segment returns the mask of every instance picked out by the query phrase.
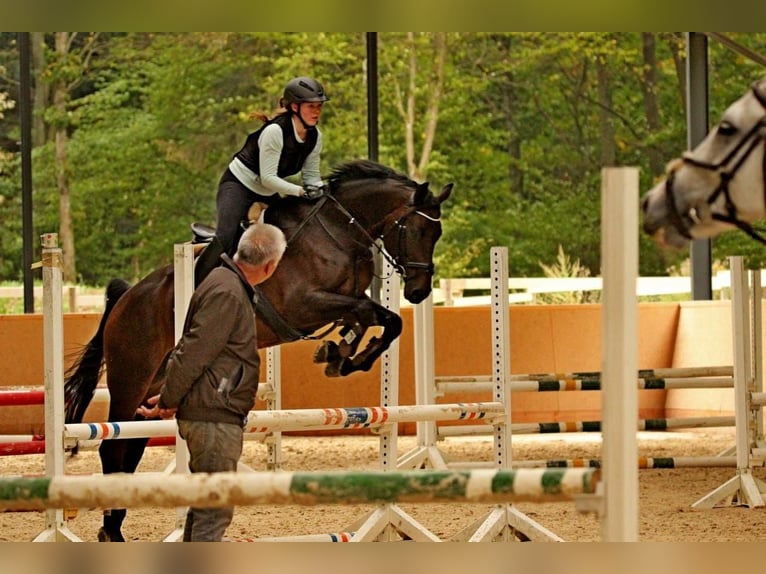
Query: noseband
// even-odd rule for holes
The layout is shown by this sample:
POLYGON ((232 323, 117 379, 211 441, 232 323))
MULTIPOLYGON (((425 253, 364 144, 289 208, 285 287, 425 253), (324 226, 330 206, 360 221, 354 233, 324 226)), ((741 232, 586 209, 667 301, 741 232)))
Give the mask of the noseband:
MULTIPOLYGON (((726 214, 713 213, 712 218, 735 226, 760 242, 766 244, 766 239, 749 224, 738 217, 737 208, 731 197, 729 183, 756 147, 766 139, 766 115, 757 122, 721 161, 714 163, 696 159, 687 153, 682 156, 683 163, 706 170, 718 172, 719 184, 705 202, 711 206, 722 194, 725 199, 726 214)), ((673 184, 676 170, 671 170, 666 179, 666 205, 671 223, 681 235, 690 240, 694 239, 690 232, 692 226, 702 222, 695 207, 691 207, 685 214, 678 211, 673 184)), ((766 109, 766 99, 753 85, 751 91, 762 107, 766 109)), ((763 159, 764 181, 764 190, 766 194, 766 151, 763 159)))

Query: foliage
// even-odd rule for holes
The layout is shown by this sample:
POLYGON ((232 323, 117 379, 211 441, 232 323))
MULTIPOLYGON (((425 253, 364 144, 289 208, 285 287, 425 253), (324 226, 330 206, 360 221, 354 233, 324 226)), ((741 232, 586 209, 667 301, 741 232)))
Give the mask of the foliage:
MULTIPOLYGON (((437 246, 436 259, 438 276, 488 276, 490 246, 508 245, 512 276, 534 275, 562 264, 563 252, 592 276, 600 274, 600 180, 605 161, 640 167, 641 188, 647 190, 660 175, 649 159, 653 155, 669 160, 686 147, 686 125, 678 56, 683 57, 683 34, 655 33, 657 83, 653 88, 660 122, 651 126, 645 108, 646 64, 640 33, 522 33, 445 33, 447 51, 434 143, 423 174, 436 192, 449 181, 456 183, 451 199, 444 207, 444 235, 437 246)), ((337 163, 368 155, 367 127, 368 113, 365 33, 78 33, 75 42, 100 41, 86 67, 75 52, 69 59, 50 60, 36 76, 37 90, 56 77, 67 77, 72 85, 64 117, 52 115, 53 105, 35 111, 36 116, 66 127, 70 190, 79 282, 104 285, 113 275, 135 280, 172 257, 171 244, 189 239, 188 224, 195 220, 215 222, 215 191, 220 174, 247 134, 260 126, 250 112, 273 112, 288 78, 308 74, 322 80, 331 99, 324 108, 321 128, 325 136, 322 170, 327 174, 337 163)), ((435 41, 432 33, 380 33, 379 39, 379 160, 407 172, 406 132, 401 112, 404 94, 412 94, 412 146, 422 146, 427 131, 427 102, 434 89, 435 41)), ((0 280, 21 280, 21 222, 17 57, 15 34, 0 32, 0 216, 5 231, 0 238, 0 280)), ((712 122, 763 70, 716 42, 710 42, 710 105, 712 122)), ((49 138, 34 149, 34 235, 59 229, 59 207, 53 142, 49 138)), ((640 274, 661 276, 680 268, 688 253, 661 251, 642 233, 640 237, 640 274)), ((762 249, 738 231, 714 241, 715 260, 742 253, 750 265, 763 266, 762 249)), ((731 35, 756 52, 763 50, 766 33, 731 35)), ((44 34, 50 58, 53 35, 44 34)))
MULTIPOLYGON (((570 278, 587 277, 591 275, 589 269, 581 265, 579 259, 573 259, 565 253, 563 247, 559 245, 556 261, 550 265, 542 263, 540 265, 545 277, 552 278, 570 278)), ((600 298, 600 292, 586 291, 570 291, 568 292, 561 292, 538 294, 536 298, 536 302, 554 304, 592 303, 597 302, 600 298)))

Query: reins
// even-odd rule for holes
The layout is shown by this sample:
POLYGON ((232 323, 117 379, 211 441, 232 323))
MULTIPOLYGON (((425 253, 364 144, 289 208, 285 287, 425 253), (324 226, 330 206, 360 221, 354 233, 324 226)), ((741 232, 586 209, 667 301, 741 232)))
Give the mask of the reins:
MULTIPOLYGON (((396 257, 390 255, 383 248, 359 222, 356 217, 349 212, 333 195, 328 195, 339 211, 348 218, 348 224, 356 227, 370 244, 384 257, 396 272, 406 278, 406 268, 425 269, 433 273, 433 264, 418 262, 412 262, 405 260, 402 264, 399 260, 404 253, 406 257, 406 225, 402 225, 402 221, 412 214, 417 214, 433 222, 439 222, 440 218, 431 217, 413 206, 406 206, 404 213, 395 219, 388 228, 384 227, 377 239, 384 240, 390 231, 394 229, 399 229, 399 252, 396 257)), ((389 277, 377 277, 383 280, 389 277)))
MULTIPOLYGON (((726 214, 712 213, 712 219, 735 226, 760 243, 766 244, 766 238, 749 223, 740 219, 737 214, 737 208, 731 197, 729 183, 750 155, 758 146, 766 141, 766 115, 755 124, 724 158, 717 162, 706 162, 695 158, 689 154, 683 154, 681 161, 701 169, 718 172, 719 178, 719 185, 706 200, 707 205, 711 205, 722 195, 724 195, 726 214), (732 166, 728 164, 736 159, 732 166)), ((675 169, 668 174, 666 181, 666 205, 671 223, 681 235, 690 240, 694 239, 690 232, 691 227, 701 221, 695 207, 691 207, 686 213, 680 213, 677 207, 674 189, 675 169)), ((754 96, 763 108, 766 109, 766 101, 754 85, 751 90, 754 96)), ((764 191, 766 195, 766 151, 762 161, 762 170, 764 177, 764 191)))

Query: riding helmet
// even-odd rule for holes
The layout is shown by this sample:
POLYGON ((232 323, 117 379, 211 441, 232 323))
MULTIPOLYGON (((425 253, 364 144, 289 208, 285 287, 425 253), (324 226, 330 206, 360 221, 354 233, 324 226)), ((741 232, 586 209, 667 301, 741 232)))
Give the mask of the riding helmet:
POLYGON ((281 103, 282 107, 287 107, 292 103, 315 102, 322 102, 330 100, 325 93, 323 86, 317 81, 308 77, 298 77, 289 81, 286 85, 281 103))

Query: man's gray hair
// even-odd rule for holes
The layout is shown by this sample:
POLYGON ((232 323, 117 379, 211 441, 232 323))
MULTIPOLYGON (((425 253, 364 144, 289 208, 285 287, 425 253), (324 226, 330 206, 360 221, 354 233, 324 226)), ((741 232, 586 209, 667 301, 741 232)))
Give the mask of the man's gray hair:
POLYGON ((273 260, 279 262, 286 248, 286 240, 282 231, 274 225, 263 223, 257 223, 249 226, 244 232, 240 239, 234 260, 240 262, 254 266, 262 265, 273 260))

